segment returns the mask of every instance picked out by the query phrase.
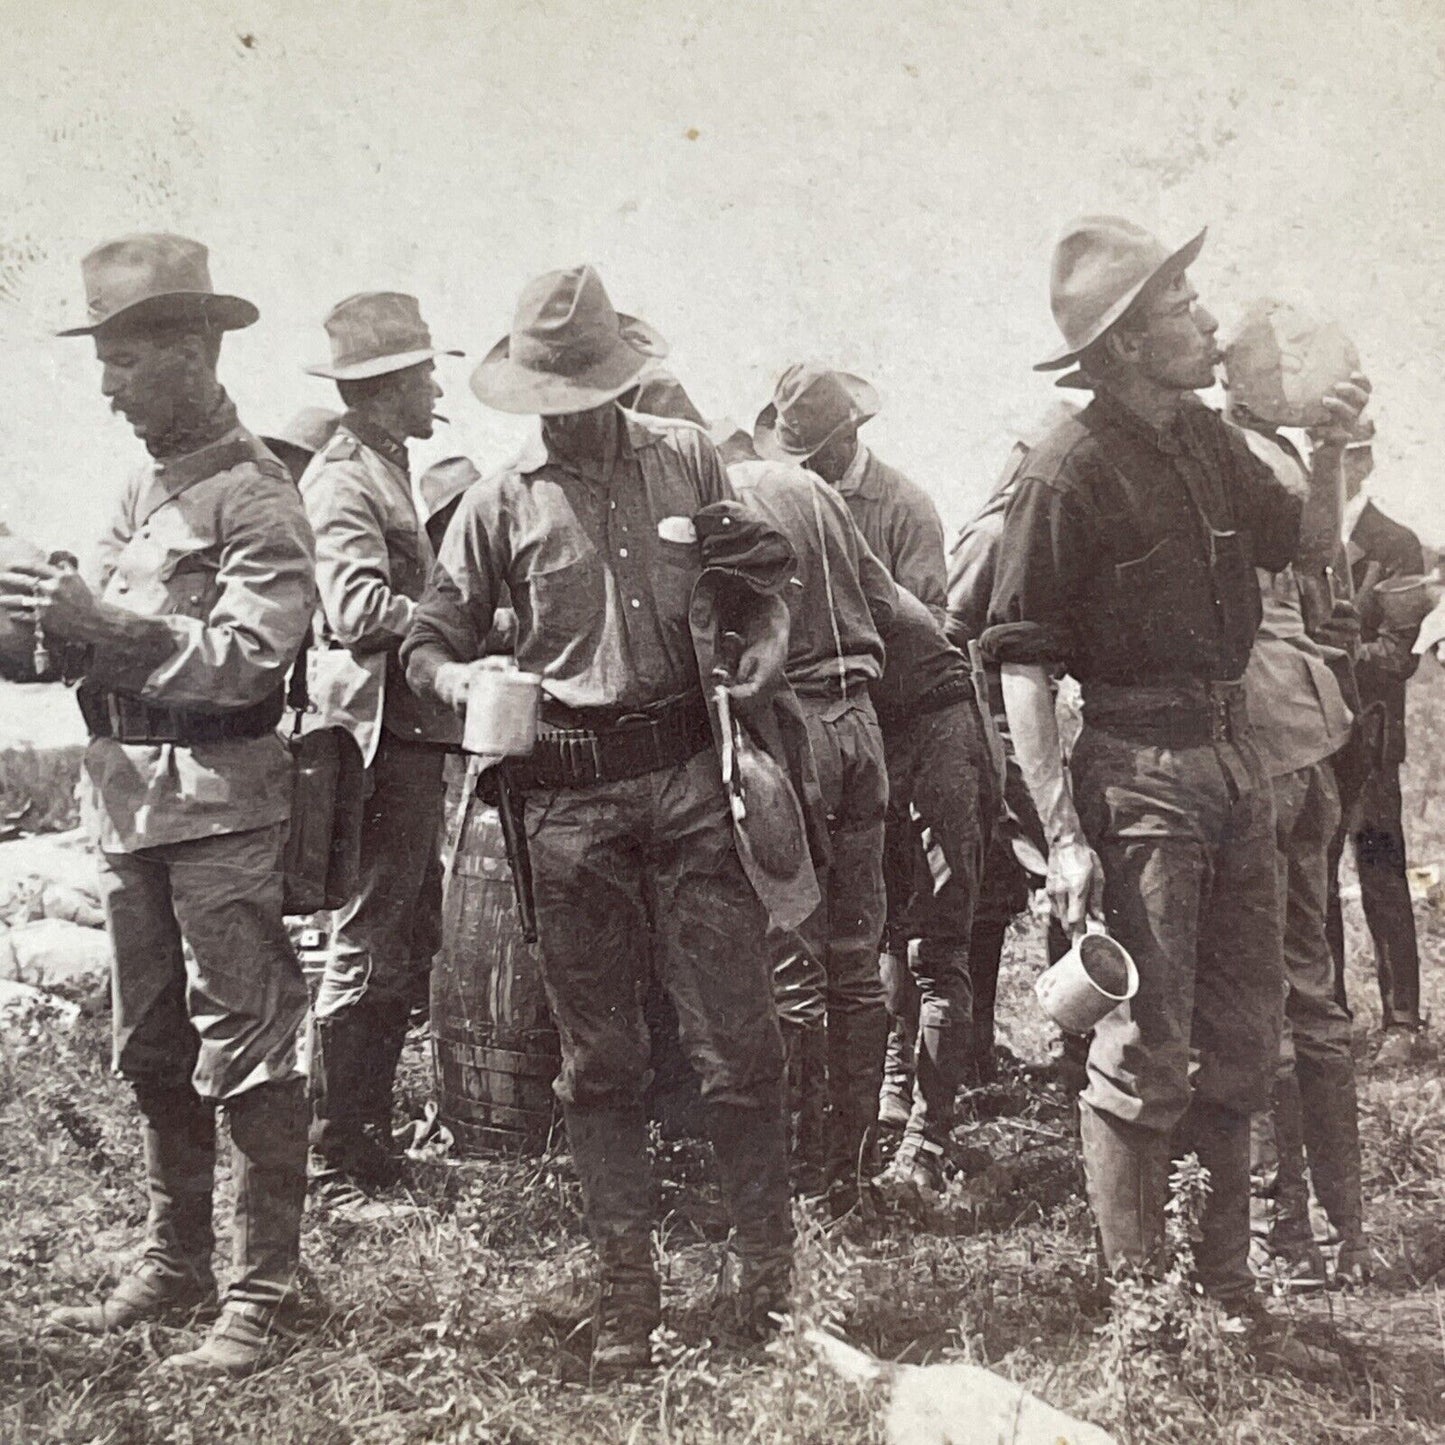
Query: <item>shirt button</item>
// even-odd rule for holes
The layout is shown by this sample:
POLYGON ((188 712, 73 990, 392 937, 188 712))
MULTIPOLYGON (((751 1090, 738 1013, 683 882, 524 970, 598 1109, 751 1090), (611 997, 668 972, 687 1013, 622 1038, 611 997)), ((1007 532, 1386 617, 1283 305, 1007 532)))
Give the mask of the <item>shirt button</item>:
POLYGON ((640 601, 636 598, 632 598, 630 604, 633 609, 640 609, 640 601))
POLYGON ((619 556, 625 559, 628 555, 628 550, 625 546, 619 549, 619 556))

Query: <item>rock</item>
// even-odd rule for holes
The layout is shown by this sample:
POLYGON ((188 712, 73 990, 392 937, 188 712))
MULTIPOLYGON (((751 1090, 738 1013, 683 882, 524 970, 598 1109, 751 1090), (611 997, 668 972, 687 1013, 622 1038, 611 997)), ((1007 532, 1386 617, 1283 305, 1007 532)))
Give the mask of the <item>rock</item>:
MULTIPOLYGON (((105 932, 60 919, 42 919, 12 927, 6 936, 10 954, 8 977, 42 988, 95 988, 109 977, 112 955, 108 937, 105 932)), ((0 959, 0 967, 7 961, 0 959)))
POLYGON ((85 922, 80 913, 96 919, 95 927, 102 923, 99 865, 82 828, 63 833, 38 835, 0 843, 0 917, 16 923, 48 915, 44 897, 47 886, 66 891, 53 895, 56 906, 66 910, 56 915, 74 922, 85 922))
POLYGON ((106 920, 104 910, 94 895, 72 884, 48 880, 42 886, 39 900, 42 917, 74 923, 90 929, 104 928, 106 920))
POLYGON ((71 1028, 79 1016, 79 1007, 30 985, 7 978, 0 978, 0 1030, 25 1030, 37 1023, 52 1020, 65 1030, 71 1028))
POLYGON ((823 1330, 807 1329, 807 1340, 836 1374, 859 1383, 880 1385, 887 1394, 885 1422, 888 1445, 993 1445, 1006 1440, 1012 1445, 1118 1445, 1114 1437, 1098 1427, 1066 1415, 1009 1380, 986 1369, 962 1363, 944 1363, 920 1367, 883 1362, 823 1330))

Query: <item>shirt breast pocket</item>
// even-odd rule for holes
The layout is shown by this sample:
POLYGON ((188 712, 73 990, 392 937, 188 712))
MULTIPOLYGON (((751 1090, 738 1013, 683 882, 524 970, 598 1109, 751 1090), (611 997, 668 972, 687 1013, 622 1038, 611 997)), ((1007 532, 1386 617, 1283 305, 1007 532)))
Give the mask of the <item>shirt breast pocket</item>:
POLYGON ((584 639, 591 637, 606 616, 607 598, 602 564, 591 544, 580 541, 553 554, 536 559, 524 580, 531 613, 531 637, 524 640, 529 654, 540 668, 562 656, 584 639))
POLYGON ((696 542, 675 542, 659 538, 656 544, 657 567, 654 574, 658 615, 661 620, 685 625, 693 588, 701 569, 700 551, 696 542))
POLYGON ((219 562, 208 541, 196 539, 180 550, 169 550, 162 564, 159 579, 166 591, 168 613, 201 619, 208 616, 218 594, 219 562))
POLYGON ((1197 600, 1193 596, 1195 562, 1180 538, 1171 534, 1160 539, 1142 555, 1114 564, 1115 620, 1127 652, 1131 639, 1138 639, 1155 662, 1180 660, 1176 655, 1179 642, 1188 634, 1191 618, 1197 610, 1197 600))

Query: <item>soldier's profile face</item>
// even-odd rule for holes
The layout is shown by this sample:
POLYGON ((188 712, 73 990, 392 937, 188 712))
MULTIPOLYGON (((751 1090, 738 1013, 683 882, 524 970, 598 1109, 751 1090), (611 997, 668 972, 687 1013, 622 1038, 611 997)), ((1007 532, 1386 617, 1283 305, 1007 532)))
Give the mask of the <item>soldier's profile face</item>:
POLYGON ((434 362, 426 361, 397 374, 396 380, 403 413, 402 420, 408 436, 419 439, 431 438, 434 430, 434 406, 444 393, 435 377, 434 362))
POLYGON ((834 485, 842 479, 857 453, 857 427, 845 426, 831 437, 804 465, 826 481, 834 485))
POLYGON ((1150 298, 1142 314, 1137 334, 1139 346, 1138 361, 1148 378, 1162 387, 1181 390, 1203 389, 1213 385, 1219 354, 1216 338, 1219 322, 1199 303, 1199 296, 1183 271, 1150 298))
POLYGON ((161 339, 137 333, 123 333, 111 336, 101 335, 94 337, 98 361, 102 364, 101 389, 113 411, 123 416, 143 442, 171 431, 177 412, 191 393, 196 361, 189 348, 172 338, 161 339))

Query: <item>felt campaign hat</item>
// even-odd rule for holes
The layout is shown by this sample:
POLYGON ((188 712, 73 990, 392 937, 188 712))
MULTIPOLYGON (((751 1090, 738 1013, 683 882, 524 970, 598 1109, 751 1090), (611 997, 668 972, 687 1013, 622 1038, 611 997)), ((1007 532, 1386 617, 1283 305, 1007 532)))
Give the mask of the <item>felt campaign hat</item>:
POLYGON ((667 356, 667 342, 646 322, 615 310, 595 269, 585 264, 571 269, 549 272, 527 283, 515 309, 511 332, 492 347, 471 376, 472 390, 485 405, 510 414, 561 415, 586 411, 616 399, 634 386, 650 361, 667 356))
POLYGON ((81 267, 87 307, 87 321, 57 332, 62 337, 94 335, 102 331, 153 326, 200 320, 213 330, 241 329, 255 323, 260 313, 249 300, 215 291, 209 272, 207 248, 199 242, 169 233, 138 233, 103 243, 82 258, 81 267))
POLYGON ((1116 324, 1155 277, 1173 275, 1191 265, 1201 251, 1208 228, 1202 230, 1183 246, 1171 251, 1141 226, 1116 216, 1085 216, 1068 229, 1056 245, 1052 264, 1050 294, 1052 312, 1066 343, 1064 349, 1034 367, 1038 372, 1066 368, 1116 324))
POLYGON ((843 428, 860 426, 877 414, 881 404, 876 390, 862 378, 812 362, 791 365, 778 378, 772 400, 760 411, 753 429, 753 442, 759 456, 771 460, 805 462, 843 428))
POLYGON ((462 357, 462 351, 436 348, 421 315, 417 299, 404 293, 380 291, 357 293, 337 303, 323 321, 332 349, 331 363, 305 367, 306 373, 335 380, 361 380, 400 371, 444 355, 462 357))

